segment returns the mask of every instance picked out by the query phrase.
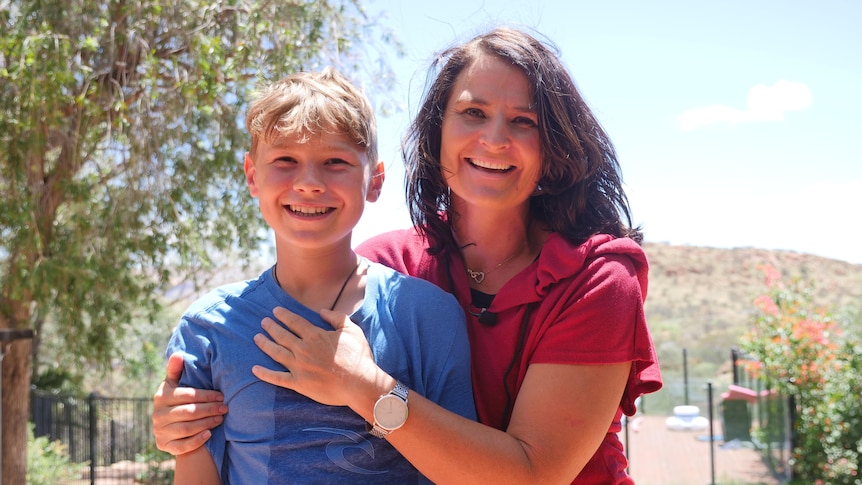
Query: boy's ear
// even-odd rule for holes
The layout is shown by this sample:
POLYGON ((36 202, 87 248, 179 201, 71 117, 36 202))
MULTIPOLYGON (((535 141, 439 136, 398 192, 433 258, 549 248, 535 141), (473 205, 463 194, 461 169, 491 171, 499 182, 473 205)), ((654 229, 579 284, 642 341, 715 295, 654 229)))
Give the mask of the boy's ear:
POLYGON ((378 161, 373 170, 368 192, 366 196, 366 201, 371 202, 377 201, 381 193, 383 183, 385 179, 385 170, 383 161, 378 161))
POLYGON ((258 190, 255 179, 255 169, 253 161, 250 156, 250 155, 247 151, 244 158, 244 170, 246 175, 246 179, 249 192, 252 197, 258 197, 258 190))

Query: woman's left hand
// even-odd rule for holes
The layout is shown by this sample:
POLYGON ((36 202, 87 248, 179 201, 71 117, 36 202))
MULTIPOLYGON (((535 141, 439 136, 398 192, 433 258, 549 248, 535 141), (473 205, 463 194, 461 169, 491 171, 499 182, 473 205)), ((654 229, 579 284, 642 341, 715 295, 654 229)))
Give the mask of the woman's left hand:
POLYGON ((263 381, 296 391, 322 404, 335 405, 349 405, 351 397, 356 398, 353 390, 376 379, 379 369, 373 359, 372 353, 362 330, 343 313, 324 310, 320 312, 324 320, 333 326, 334 331, 328 331, 315 326, 300 316, 282 307, 278 307, 272 312, 282 325, 269 317, 262 319, 261 326, 270 335, 257 334, 254 338, 257 345, 261 350, 289 370, 280 372, 257 365, 252 368, 253 374, 263 381))

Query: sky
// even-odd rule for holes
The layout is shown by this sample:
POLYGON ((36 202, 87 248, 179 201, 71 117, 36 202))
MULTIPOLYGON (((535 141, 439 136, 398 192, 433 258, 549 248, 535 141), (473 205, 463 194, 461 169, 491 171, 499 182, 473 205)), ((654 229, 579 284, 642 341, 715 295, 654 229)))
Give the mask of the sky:
POLYGON ((621 1, 504 1, 442 0, 428 1, 366 0, 365 7, 403 43, 405 56, 388 60, 396 74, 396 90, 390 94, 400 108, 391 115, 378 117, 380 153, 388 171, 381 199, 369 205, 353 237, 357 243, 376 233, 411 225, 404 200, 400 139, 419 103, 429 61, 436 52, 496 26, 513 26, 540 33, 556 46, 580 90, 616 147, 635 222, 644 228, 646 242, 726 248, 747 247, 786 250, 862 264, 862 157, 862 1, 851 0, 621 1))

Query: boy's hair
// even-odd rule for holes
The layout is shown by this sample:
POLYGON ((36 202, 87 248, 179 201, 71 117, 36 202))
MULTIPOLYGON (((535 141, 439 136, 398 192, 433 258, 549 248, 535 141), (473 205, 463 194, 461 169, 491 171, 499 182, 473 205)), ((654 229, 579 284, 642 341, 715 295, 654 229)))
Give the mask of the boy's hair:
POLYGON ((319 72, 301 72, 292 74, 261 89, 250 106, 246 119, 246 127, 252 138, 250 152, 253 158, 260 142, 273 143, 279 138, 288 135, 302 135, 306 137, 326 131, 346 135, 358 145, 365 147, 370 163, 376 163, 378 154, 375 116, 368 98, 344 76, 330 66, 319 72))

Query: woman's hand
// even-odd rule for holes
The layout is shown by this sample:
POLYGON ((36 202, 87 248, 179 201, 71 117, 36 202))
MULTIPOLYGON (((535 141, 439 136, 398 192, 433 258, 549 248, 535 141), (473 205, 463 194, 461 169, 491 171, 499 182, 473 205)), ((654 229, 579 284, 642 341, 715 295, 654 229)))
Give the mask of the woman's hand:
POLYGON ((262 334, 255 335, 255 342, 262 351, 289 370, 281 372, 254 365, 252 372, 263 381, 296 391, 320 403, 330 405, 349 405, 360 394, 357 389, 371 382, 379 382, 384 373, 377 367, 363 331, 343 313, 324 310, 320 313, 324 320, 332 325, 334 331, 323 330, 285 308, 278 307, 272 312, 282 325, 270 318, 263 319, 261 325, 270 338, 262 334))
POLYGON ((222 393, 211 390, 204 390, 178 386, 183 367, 183 359, 181 354, 175 352, 168 360, 165 379, 160 385, 154 396, 153 423, 153 431, 158 449, 175 455, 179 455, 195 450, 204 444, 211 434, 209 430, 221 423, 227 410, 222 393))

